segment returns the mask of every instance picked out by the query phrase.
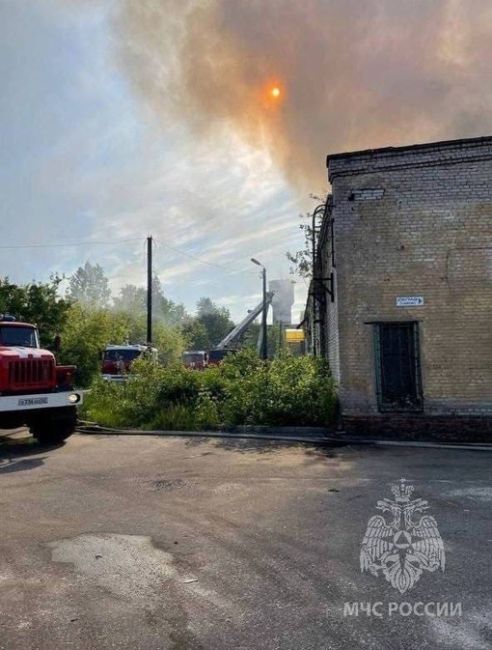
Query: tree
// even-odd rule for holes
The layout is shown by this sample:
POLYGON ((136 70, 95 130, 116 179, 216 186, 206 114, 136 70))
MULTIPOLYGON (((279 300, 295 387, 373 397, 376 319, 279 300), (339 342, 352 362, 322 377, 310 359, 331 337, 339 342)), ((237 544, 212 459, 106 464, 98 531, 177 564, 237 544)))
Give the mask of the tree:
MULTIPOLYGON (((175 303, 164 296, 162 285, 158 277, 154 275, 152 283, 153 318, 155 322, 163 322, 169 325, 176 325, 183 322, 186 315, 185 309, 183 305, 175 303)), ((145 314, 147 309, 147 290, 143 287, 139 287, 132 284, 128 284, 120 289, 120 295, 113 299, 114 310, 132 313, 145 314)))
MULTIPOLYGON (((145 341, 146 325, 145 315, 125 312, 117 312, 107 309, 101 309, 79 303, 75 303, 70 310, 65 327, 62 332, 62 345, 60 359, 62 363, 74 364, 78 367, 77 376, 77 383, 82 386, 88 386, 96 375, 100 374, 101 354, 108 344, 123 344, 127 342, 136 343, 145 341)), ((179 360, 184 348, 184 340, 178 328, 159 323, 154 330, 154 344, 158 350, 160 363, 166 363, 179 360)))
MULTIPOLYGON (((267 325, 268 357, 271 358, 278 356, 283 347, 283 337, 284 335, 282 326, 279 322, 267 325)), ((258 345, 261 329, 261 324, 254 321, 248 328, 241 338, 240 343, 242 348, 254 350, 258 350, 258 345)))
POLYGON ((154 344, 158 351, 159 359, 160 363, 165 364, 169 364, 174 362, 181 361, 182 355, 185 348, 185 340, 181 328, 167 325, 163 323, 158 323, 154 329, 154 344))
POLYGON ((197 314, 198 318, 204 315, 212 313, 218 309, 211 299, 207 297, 201 297, 197 303, 197 314))
POLYGON ((202 325, 206 332, 207 337, 205 349, 209 349, 214 347, 233 329, 234 324, 230 317, 230 313, 225 307, 219 307, 212 302, 210 298, 202 297, 197 304, 197 321, 202 325))
POLYGON ((116 311, 126 312, 136 314, 143 314, 146 310, 146 305, 147 293, 145 289, 132 284, 128 284, 121 288, 119 296, 113 298, 113 306, 116 311))
POLYGON ((125 341, 128 334, 128 325, 121 319, 117 319, 106 309, 94 308, 87 304, 77 303, 72 306, 65 326, 62 332, 62 339, 60 357, 62 363, 77 365, 77 373, 76 380, 78 384, 84 387, 89 385, 93 378, 99 371, 101 360, 101 353, 108 343, 125 341))
POLYGON ((40 332, 40 341, 43 346, 48 347, 52 345, 55 336, 60 333, 68 318, 71 305, 70 301, 58 295, 58 288, 63 278, 54 274, 47 283, 32 283, 22 286, 11 283, 7 277, 0 279, 0 313, 9 313, 21 320, 38 325, 40 332))
POLYGON ((111 293, 108 280, 104 274, 102 267, 98 264, 94 265, 87 261, 83 267, 79 267, 75 273, 70 277, 69 282, 68 295, 71 299, 82 303, 100 307, 107 306, 111 293))
MULTIPOLYGON (((299 217, 304 223, 300 223, 299 228, 304 232, 304 244, 303 248, 295 252, 287 252, 286 257, 292 265, 290 270, 291 274, 294 274, 306 279, 311 279, 313 258, 312 248, 313 242, 313 229, 312 225, 313 213, 307 213, 299 217)), ((331 195, 328 194, 323 197, 311 195, 310 198, 316 200, 319 204, 315 211, 317 218, 325 211, 331 209, 331 195)), ((316 224, 319 225, 319 219, 316 224)))
MULTIPOLYGON (((153 330, 153 346, 157 349, 159 357, 159 361, 164 364, 181 359, 181 356, 186 344, 186 342, 180 326, 170 325, 161 320, 154 323, 153 330)), ((146 315, 143 313, 119 311, 111 310, 109 313, 114 320, 124 323, 126 328, 125 338, 117 340, 113 338, 112 343, 123 343, 125 340, 131 343, 138 343, 142 344, 146 343, 146 315)))
POLYGON ((187 317, 182 326, 183 335, 189 349, 198 350, 209 350, 215 347, 233 328, 234 324, 230 318, 230 313, 226 308, 217 306, 210 298, 202 297, 197 304, 197 315, 194 317, 187 317))
POLYGON ((186 348, 193 350, 208 350, 210 346, 210 341, 208 333, 203 323, 196 318, 190 318, 182 325, 182 333, 186 342, 186 348))

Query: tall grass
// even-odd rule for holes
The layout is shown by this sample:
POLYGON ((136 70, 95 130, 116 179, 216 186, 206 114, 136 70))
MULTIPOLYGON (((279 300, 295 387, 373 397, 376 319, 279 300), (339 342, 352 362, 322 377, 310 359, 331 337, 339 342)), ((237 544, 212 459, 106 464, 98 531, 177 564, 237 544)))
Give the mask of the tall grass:
POLYGON ((328 425, 334 421, 336 402, 336 389, 327 365, 323 360, 310 357, 295 357, 285 354, 271 361, 263 362, 251 351, 243 351, 226 359, 220 366, 198 371, 190 370, 179 364, 160 366, 148 360, 135 361, 131 376, 125 384, 113 384, 97 380, 93 385, 84 405, 83 416, 105 426, 176 430, 202 430, 220 426, 249 424, 254 425, 289 426, 328 425))

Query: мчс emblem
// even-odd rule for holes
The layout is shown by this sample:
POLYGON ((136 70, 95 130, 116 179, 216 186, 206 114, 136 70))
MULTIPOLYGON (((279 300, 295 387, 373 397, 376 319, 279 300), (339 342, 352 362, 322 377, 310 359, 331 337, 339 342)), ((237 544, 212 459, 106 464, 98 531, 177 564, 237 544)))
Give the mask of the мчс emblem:
POLYGON ((402 594, 415 585, 424 570, 432 572, 439 568, 444 572, 445 564, 445 551, 435 518, 429 515, 421 516, 417 521, 413 520, 417 513, 422 513, 429 508, 428 502, 422 499, 411 499, 414 487, 406 483, 406 479, 401 479, 399 484, 392 485, 391 490, 395 498, 394 501, 386 498, 377 502, 377 509, 391 514, 392 518, 388 523, 382 515, 375 515, 370 518, 363 540, 360 555, 361 572, 368 571, 377 577, 381 571, 389 583, 402 594))

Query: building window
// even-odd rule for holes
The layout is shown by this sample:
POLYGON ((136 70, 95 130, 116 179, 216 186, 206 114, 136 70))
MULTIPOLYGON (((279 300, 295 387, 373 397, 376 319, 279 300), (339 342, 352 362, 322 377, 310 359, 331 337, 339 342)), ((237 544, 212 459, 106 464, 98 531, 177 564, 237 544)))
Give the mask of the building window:
POLYGON ((421 411, 423 406, 418 328, 418 322, 384 322, 375 324, 375 359, 378 405, 380 412, 396 412, 421 411))

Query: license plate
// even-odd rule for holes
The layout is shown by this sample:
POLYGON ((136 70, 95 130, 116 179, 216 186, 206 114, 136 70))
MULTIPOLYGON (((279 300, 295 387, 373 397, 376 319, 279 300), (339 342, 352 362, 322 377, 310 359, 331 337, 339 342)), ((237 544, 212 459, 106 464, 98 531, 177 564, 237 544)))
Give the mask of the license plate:
POLYGON ((48 397, 40 397, 38 398, 27 398, 19 399, 18 402, 18 406, 26 406, 39 405, 48 404, 48 397))

